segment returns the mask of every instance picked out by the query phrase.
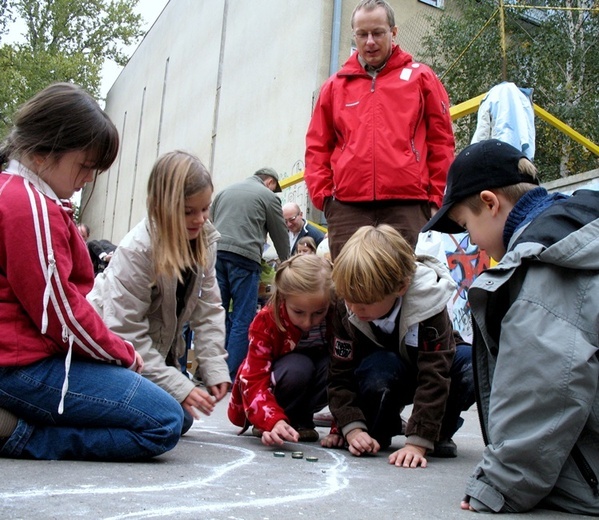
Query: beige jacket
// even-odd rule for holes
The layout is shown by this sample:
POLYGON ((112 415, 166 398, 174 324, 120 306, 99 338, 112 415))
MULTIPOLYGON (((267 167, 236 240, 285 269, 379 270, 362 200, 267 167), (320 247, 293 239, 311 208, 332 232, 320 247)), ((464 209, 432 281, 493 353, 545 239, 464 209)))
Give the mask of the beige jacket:
POLYGON ((126 235, 119 245, 107 269, 95 278, 94 287, 87 297, 103 318, 107 326, 120 337, 131 342, 142 356, 145 364, 143 375, 164 389, 181 403, 196 385, 180 371, 178 360, 184 353, 183 325, 188 321, 194 333, 194 352, 199 368, 199 374, 206 387, 230 381, 226 362, 225 339, 225 317, 215 273, 216 243, 220 235, 209 221, 205 225, 209 246, 209 259, 207 267, 201 273, 194 273, 186 295, 184 308, 178 318, 176 314, 176 278, 155 282, 151 256, 151 243, 147 220, 144 219, 126 235))

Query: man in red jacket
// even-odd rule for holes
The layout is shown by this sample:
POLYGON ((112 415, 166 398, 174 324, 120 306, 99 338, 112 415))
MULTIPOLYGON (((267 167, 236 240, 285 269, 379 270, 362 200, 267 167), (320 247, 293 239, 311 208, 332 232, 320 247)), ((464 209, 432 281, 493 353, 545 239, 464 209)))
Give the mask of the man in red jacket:
POLYGON ((414 248, 420 230, 441 204, 449 166, 454 157, 454 141, 447 93, 434 72, 426 65, 412 61, 412 56, 393 43, 398 31, 392 7, 384 0, 362 0, 354 10, 351 21, 357 51, 322 87, 306 136, 305 181, 313 204, 324 212, 327 221, 332 259, 336 257, 343 245, 358 227, 365 225, 391 224, 414 248))

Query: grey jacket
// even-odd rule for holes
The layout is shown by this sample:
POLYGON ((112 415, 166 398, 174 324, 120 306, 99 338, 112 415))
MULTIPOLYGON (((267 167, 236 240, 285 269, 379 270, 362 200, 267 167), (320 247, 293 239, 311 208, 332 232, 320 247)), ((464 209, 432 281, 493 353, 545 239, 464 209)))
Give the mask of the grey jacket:
POLYGON ((221 236, 218 245, 218 250, 231 252, 242 256, 260 264, 264 245, 269 234, 281 261, 287 259, 289 255, 289 242, 287 230, 282 213, 280 198, 266 187, 258 176, 251 176, 243 181, 230 185, 215 196, 211 209, 211 219, 221 236))
POLYGON ((98 311, 110 329, 124 339, 131 342, 144 359, 143 375, 164 389, 181 403, 196 385, 179 370, 177 359, 184 354, 185 347, 182 335, 183 325, 188 321, 194 333, 194 352, 199 368, 199 374, 206 387, 230 381, 226 360, 225 341, 225 312, 222 306, 215 273, 216 242, 219 235, 210 222, 205 222, 209 245, 209 262, 203 272, 195 272, 189 285, 184 307, 178 319, 176 313, 176 278, 156 282, 150 253, 151 244, 147 221, 145 218, 126 235, 119 245, 107 269, 95 278, 94 287, 87 297, 98 311), (175 367, 166 364, 166 357, 175 367))
POLYGON ((566 201, 554 204, 511 238, 507 253, 497 266, 481 274, 470 289, 469 298, 474 324, 473 360, 477 385, 477 400, 486 447, 481 461, 468 483, 466 491, 472 506, 479 511, 523 512, 537 506, 562 509, 572 513, 599 514, 599 492, 596 485, 599 472, 599 219, 599 193, 580 191, 566 201))

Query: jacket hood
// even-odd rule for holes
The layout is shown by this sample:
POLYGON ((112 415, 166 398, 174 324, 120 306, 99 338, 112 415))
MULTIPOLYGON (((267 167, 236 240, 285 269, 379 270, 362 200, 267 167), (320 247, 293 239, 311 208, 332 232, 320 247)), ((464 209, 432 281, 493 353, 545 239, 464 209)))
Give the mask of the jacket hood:
POLYGON ((546 263, 573 270, 599 269, 599 192, 588 190, 579 190, 569 198, 555 203, 530 223, 517 232, 511 239, 508 252, 500 264, 509 267, 521 263, 523 258, 533 258, 546 263))

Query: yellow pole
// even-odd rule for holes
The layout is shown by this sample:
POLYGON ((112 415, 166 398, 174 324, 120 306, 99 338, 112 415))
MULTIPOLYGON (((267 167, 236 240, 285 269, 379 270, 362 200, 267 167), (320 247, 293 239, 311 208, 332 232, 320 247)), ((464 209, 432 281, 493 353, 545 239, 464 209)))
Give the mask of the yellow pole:
POLYGON ((499 0, 500 20, 500 34, 502 57, 502 77, 503 81, 507 81, 507 51, 506 47, 505 26, 504 0, 499 0))

